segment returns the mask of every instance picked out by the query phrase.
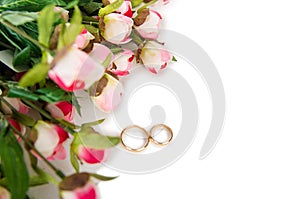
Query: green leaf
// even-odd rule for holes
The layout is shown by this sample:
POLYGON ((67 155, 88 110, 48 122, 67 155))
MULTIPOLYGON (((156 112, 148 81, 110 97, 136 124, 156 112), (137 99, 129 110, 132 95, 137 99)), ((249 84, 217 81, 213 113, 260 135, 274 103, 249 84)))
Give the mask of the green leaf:
POLYGON ((13 118, 22 124, 26 126, 33 127, 35 124, 36 122, 37 121, 28 116, 19 112, 15 111, 14 110, 13 118))
POLYGON ((41 11, 40 16, 38 20, 38 28, 39 32, 38 41, 42 44, 47 47, 49 47, 49 42, 54 28, 53 24, 58 20, 58 13, 55 13, 54 10, 54 5, 50 5, 46 7, 41 11))
POLYGON ((99 180, 104 181, 110 181, 115 179, 119 177, 120 176, 110 177, 101 175, 93 173, 90 173, 90 177, 91 176, 99 180))
POLYGON ((131 0, 132 6, 133 8, 139 6, 142 2, 143 4, 143 0, 131 0))
POLYGON ((117 0, 112 3, 108 5, 103 8, 100 9, 98 14, 100 18, 101 17, 102 17, 115 11, 123 4, 124 0, 117 0))
POLYGON ((11 85, 9 85, 9 90, 7 95, 8 97, 17 98, 26 99, 34 101, 37 101, 39 98, 39 96, 24 88, 11 85))
POLYGON ((76 6, 77 4, 78 6, 79 0, 74 0, 69 2, 68 3, 64 8, 64 9, 68 10, 76 6))
POLYGON ((78 161, 78 160, 75 154, 71 149, 70 151, 70 161, 73 167, 78 174, 79 172, 80 167, 78 161))
POLYGON ((66 2, 65 2, 62 0, 53 0, 55 4, 55 5, 60 6, 66 6, 67 5, 66 2))
POLYGON ((75 5, 73 15, 70 22, 70 25, 66 27, 66 26, 61 30, 58 45, 58 49, 60 50, 65 47, 73 44, 77 36, 80 34, 84 27, 81 23, 82 23, 82 18, 81 13, 77 5, 76 7, 75 5))
POLYGON ((16 48, 15 54, 13 60, 13 65, 16 70, 21 71, 25 71, 29 69, 29 64, 31 60, 30 51, 31 51, 30 46, 27 46, 27 47, 20 51, 17 49, 16 48))
POLYGON ((61 101, 67 101, 63 99, 67 98, 66 97, 66 92, 63 90, 59 88, 54 87, 50 87, 48 88, 44 88, 36 90, 36 93, 40 94, 44 94, 39 98, 47 102, 52 103, 58 102, 61 101))
POLYGON ((55 0, 1 0, 0 3, 0 12, 3 11, 7 10, 16 11, 28 11, 33 12, 40 11, 44 7, 50 4, 54 4, 55 2, 55 0))
POLYGON ((91 2, 83 6, 84 9, 89 15, 93 13, 101 8, 103 4, 101 3, 95 2, 91 2))
POLYGON ((173 56, 172 59, 173 62, 177 62, 177 60, 175 56, 173 56))
POLYGON ((98 125, 104 122, 105 120, 106 119, 103 119, 95 121, 82 124, 82 128, 84 128, 98 125))
POLYGON ((39 15, 35 12, 30 12, 10 11, 6 11, 2 13, 2 18, 12 24, 16 26, 17 26, 30 22, 35 21, 37 20, 39 15))
POLYGON ((107 68, 111 63, 112 57, 112 53, 110 53, 103 62, 102 64, 104 68, 107 68))
POLYGON ((80 132, 74 134, 74 139, 72 145, 75 146, 83 145, 87 147, 99 150, 110 148, 111 148, 119 144, 120 140, 120 138, 119 137, 115 137, 105 136, 95 132, 92 128, 88 127, 86 128, 82 128, 80 132))
POLYGON ((25 198, 29 185, 29 177, 25 162, 23 157, 23 153, 22 149, 19 144, 12 132, 11 130, 5 137, 1 133, 0 140, 0 153, 1 161, 4 173, 7 179, 8 187, 11 193, 11 198, 14 199, 21 199, 25 198))
POLYGON ((20 81, 19 84, 21 87, 26 87, 35 85, 37 83, 44 81, 47 76, 48 70, 49 72, 50 67, 48 64, 44 63, 38 63, 23 76, 20 81))

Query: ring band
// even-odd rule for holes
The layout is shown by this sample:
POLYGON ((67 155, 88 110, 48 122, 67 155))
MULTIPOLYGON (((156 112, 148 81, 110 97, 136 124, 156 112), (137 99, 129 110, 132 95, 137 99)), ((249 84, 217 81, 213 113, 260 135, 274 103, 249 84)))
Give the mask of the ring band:
POLYGON ((157 145, 163 146, 168 144, 172 141, 173 137, 173 133, 172 129, 168 126, 164 124, 158 124, 154 126, 153 126, 150 131, 149 136, 150 141, 151 141, 157 145), (168 140, 164 141, 165 142, 160 142, 156 140, 155 139, 153 135, 155 131, 155 129, 157 129, 158 128, 162 128, 167 132, 169 136, 168 140))
POLYGON ((121 138, 120 140, 123 147, 127 150, 133 152, 140 152, 144 150, 145 150, 149 143, 149 141, 150 141, 148 132, 143 128, 139 126, 135 125, 131 125, 133 126, 126 127, 126 128, 122 130, 120 137, 121 138), (147 139, 147 140, 144 145, 139 148, 132 148, 128 146, 125 144, 123 139, 124 135, 126 132, 127 131, 131 129, 135 129, 134 128, 138 129, 143 132, 146 135, 147 139))

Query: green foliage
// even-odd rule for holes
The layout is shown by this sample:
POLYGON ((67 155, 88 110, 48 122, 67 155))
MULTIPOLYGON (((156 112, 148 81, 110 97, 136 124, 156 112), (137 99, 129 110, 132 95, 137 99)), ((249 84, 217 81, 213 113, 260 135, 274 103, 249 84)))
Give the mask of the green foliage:
POLYGON ((58 48, 59 50, 67 46, 69 46, 73 44, 77 36, 78 35, 80 34, 84 27, 81 23, 82 23, 82 19, 81 12, 77 6, 75 6, 74 9, 73 15, 70 22, 70 25, 66 27, 66 26, 63 27, 60 33, 59 41, 58 44, 58 48))
POLYGON ((39 11, 49 4, 54 4, 58 1, 56 0, 16 0, 1 0, 0 3, 0 12, 7 10, 16 11, 24 11, 35 12, 39 11))
POLYGON ((119 144, 120 140, 120 138, 119 137, 115 137, 105 136, 100 134, 96 132, 90 127, 83 127, 80 131, 79 133, 75 133, 74 135, 74 139, 72 143, 73 148, 76 150, 76 148, 80 145, 82 145, 86 147, 95 149, 100 150, 104 149, 111 148, 119 144))
POLYGON ((50 5, 46 7, 41 11, 40 16, 38 20, 38 28, 39 34, 38 39, 40 43, 47 47, 49 47, 49 42, 54 28, 54 24, 59 18, 59 17, 58 13, 53 12, 54 8, 54 5, 50 5))
POLYGON ((131 0, 132 6, 133 8, 139 6, 142 2, 143 4, 143 0, 131 0))
MULTIPOLYGON (((25 163, 23 156, 23 152, 16 138, 13 134, 12 130, 11 130, 6 127, 7 132, 3 134, 3 128, 0 137, 0 156, 3 170, 4 174, 7 179, 7 186, 10 190, 12 199, 21 199, 25 198, 29 185, 29 175, 25 163)), ((7 120, 1 120, 2 126, 7 120)))
POLYGON ((30 12, 10 11, 6 11, 2 13, 1 18, 7 21, 13 25, 17 26, 22 25, 29 22, 36 21, 38 18, 38 14, 35 12, 30 12))
POLYGON ((91 2, 89 3, 84 5, 83 8, 86 12, 86 13, 90 15, 91 14, 98 10, 102 7, 103 4, 98 2, 91 2))
POLYGON ((90 173, 90 177, 91 176, 101 181, 108 181, 113 180, 117 178, 118 178, 118 176, 114 177, 110 177, 97 174, 93 173, 90 173))
POLYGON ((44 81, 47 76, 48 72, 50 68, 49 64, 43 63, 38 63, 23 76, 20 81, 19 84, 21 87, 26 87, 36 85, 34 84, 39 83, 43 81, 44 81))
POLYGON ((79 172, 80 168, 80 164, 79 166, 78 160, 75 153, 71 150, 70 151, 70 161, 73 167, 78 174, 79 172))
POLYGON ((108 5, 103 8, 102 7, 99 11, 99 17, 102 17, 115 11, 123 4, 124 0, 116 0, 116 1, 108 5))
POLYGON ((13 57, 13 64, 14 68, 18 70, 19 71, 25 71, 29 69, 30 59, 31 58, 30 53, 30 46, 27 46, 27 47, 21 50, 16 49, 13 57))

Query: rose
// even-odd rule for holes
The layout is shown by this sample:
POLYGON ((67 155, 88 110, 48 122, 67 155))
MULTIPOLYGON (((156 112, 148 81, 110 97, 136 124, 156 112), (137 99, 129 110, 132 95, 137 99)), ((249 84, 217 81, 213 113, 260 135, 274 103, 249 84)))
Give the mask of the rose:
POLYGON ((72 122, 73 121, 74 113, 75 112, 74 108, 72 104, 66 101, 63 101, 59 102, 51 104, 47 104, 45 108, 53 117, 59 119, 63 119, 67 121, 72 122))
POLYGON ((139 57, 144 66, 151 72, 155 74, 157 74, 160 70, 164 69, 171 60, 171 56, 169 52, 165 49, 164 49, 163 45, 158 43, 159 42, 152 41, 148 41, 144 46, 142 49, 140 54, 139 57))
POLYGON ((157 12, 156 11, 147 9, 143 9, 137 16, 134 20, 134 27, 137 32, 144 38, 147 39, 151 39, 155 40, 158 38, 159 34, 158 34, 162 18, 160 14, 157 12))
MULTIPOLYGON (((125 0, 122 4, 116 11, 116 12, 124 15, 131 18, 133 14, 132 9, 131 1, 129 0, 125 0)), ((105 6, 112 3, 116 1, 117 0, 104 0, 103 2, 105 6)))
POLYGON ((124 50, 116 55, 114 60, 111 66, 110 68, 109 66, 109 71, 116 75, 121 76, 128 75, 129 73, 130 68, 131 70, 133 59, 134 61, 134 53, 131 51, 126 49, 122 49, 124 50))
POLYGON ((115 109, 119 104, 121 100, 121 98, 123 91, 123 87, 122 85, 117 79, 106 73, 99 81, 100 82, 96 83, 93 89, 91 89, 91 97, 93 102, 95 106, 104 112, 108 113, 115 109))
POLYGON ((93 59, 86 53, 74 47, 71 47, 64 50, 57 55, 51 64, 51 70, 49 70, 48 75, 55 83, 63 89, 67 91, 72 91, 85 89, 89 88, 92 84, 101 78, 104 72, 104 68, 101 63, 97 62, 93 59))
MULTIPOLYGON (((100 163, 106 161, 108 156, 108 149, 104 150, 104 149, 95 148, 97 147, 92 145, 87 146, 83 140, 84 138, 80 136, 86 136, 85 138, 89 139, 93 139, 95 136, 99 136, 98 135, 93 129, 89 129, 89 134, 75 134, 71 146, 72 153, 73 153, 81 160, 87 163, 92 164, 100 163)), ((85 141, 88 143, 89 143, 89 141, 85 141)))
MULTIPOLYGON (((105 69, 109 64, 110 66, 114 59, 114 56, 110 49, 104 45, 95 43, 93 48, 89 55, 95 62, 100 63, 101 63, 105 69)), ((99 77, 98 81, 100 79, 99 77)))
POLYGON ((60 195, 62 199, 98 199, 98 195, 96 185, 91 181, 90 176, 88 173, 77 173, 72 175, 65 178, 64 179, 59 185, 60 193, 60 195))
POLYGON ((107 15, 100 19, 100 24, 101 34, 104 38, 106 40, 114 44, 123 44, 127 43, 131 40, 130 36, 132 29, 133 24, 133 20, 130 18, 121 14, 113 13, 111 13, 107 15))
MULTIPOLYGON (((17 111, 23 114, 24 114, 28 113, 29 109, 30 108, 23 103, 22 102, 20 98, 12 98, 4 97, 5 100, 17 111)), ((11 116, 12 112, 11 108, 7 106, 8 105, 3 102, 2 101, 1 105, 4 112, 4 113, 9 114, 10 114, 11 116)))
MULTIPOLYGON (((43 156, 49 160, 61 159, 60 160, 67 158, 66 157, 66 151, 63 145, 65 141, 69 138, 68 133, 63 129, 57 125, 45 122, 40 120, 41 121, 38 121, 30 132, 29 137, 30 141, 32 142, 34 146, 43 156)), ((39 156, 32 151, 32 153, 38 157, 39 156)))
POLYGON ((95 39, 95 38, 91 33, 86 30, 88 29, 83 29, 83 31, 77 36, 75 41, 74 46, 80 49, 82 49, 86 48, 91 40, 95 39))
POLYGON ((10 199, 11 197, 10 193, 4 188, 0 186, 0 199, 10 199))

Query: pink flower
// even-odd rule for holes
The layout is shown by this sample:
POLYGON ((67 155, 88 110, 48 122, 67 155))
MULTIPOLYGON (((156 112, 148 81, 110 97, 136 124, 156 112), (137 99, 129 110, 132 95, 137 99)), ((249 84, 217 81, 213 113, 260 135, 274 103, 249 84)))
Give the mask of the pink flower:
POLYGON ((132 29, 133 24, 133 20, 130 18, 121 14, 114 13, 110 13, 110 14, 104 16, 103 23, 103 27, 101 27, 101 33, 105 40, 114 44, 123 44, 127 43, 131 40, 130 36, 132 29))
POLYGON ((94 164, 104 162, 107 160, 108 156, 108 150, 100 150, 86 147, 82 145, 78 147, 78 151, 77 155, 79 159, 83 160, 85 162, 90 164, 94 164))
POLYGON ((97 191, 96 185, 94 184, 90 178, 90 175, 87 173, 77 173, 67 177, 61 182, 59 186, 60 190, 60 195, 62 199, 98 199, 99 197, 97 191))
POLYGON ((124 76, 129 74, 129 70, 131 69, 133 60, 134 60, 134 54, 132 51, 125 49, 124 48, 123 52, 118 53, 115 57, 115 59, 113 62, 113 63, 109 69, 113 74, 120 76, 124 76))
MULTIPOLYGON (((20 123, 13 119, 9 118, 7 120, 11 126, 12 126, 19 132, 23 135, 26 133, 26 128, 25 126, 20 124, 20 123)), ((20 143, 21 139, 16 133, 17 132, 14 132, 16 137, 20 143)))
MULTIPOLYGON (((131 18, 133 14, 132 9, 131 1, 129 0, 125 0, 121 6, 116 10, 116 12, 131 18)), ((109 3, 112 3, 116 1, 117 0, 108 0, 109 3)))
POLYGON ((90 41, 94 39, 96 38, 91 34, 91 33, 86 30, 88 29, 83 29, 83 30, 76 38, 74 45, 74 47, 81 49, 82 49, 86 48, 90 41))
POLYGON ((135 24, 134 27, 139 34, 144 38, 147 39, 151 39, 155 40, 158 38, 159 34, 159 30, 162 18, 160 14, 158 12, 151 10, 147 9, 143 9, 134 20, 135 24))
POLYGON ((155 74, 157 74, 160 70, 164 69, 171 60, 171 56, 169 52, 165 49, 164 49, 163 45, 160 44, 154 41, 148 41, 142 49, 142 51, 140 55, 140 58, 144 66, 150 71, 155 74))
POLYGON ((57 125, 44 122, 45 121, 38 121, 36 125, 33 127, 33 131, 31 131, 29 136, 31 141, 33 142, 36 149, 45 157, 49 160, 53 160, 57 159, 62 160, 66 158, 66 151, 63 145, 63 144, 69 137, 68 133, 63 129, 57 125))
POLYGON ((0 199, 10 199, 11 197, 10 193, 3 187, 0 186, 0 199))
MULTIPOLYGON (((114 60, 114 56, 112 52, 111 52, 109 48, 104 45, 95 43, 93 48, 89 55, 95 62, 100 63, 105 68, 110 65, 113 61, 114 60)), ((100 79, 99 77, 98 81, 100 79)))
POLYGON ((94 95, 92 96, 92 100, 94 103, 96 107, 97 107, 104 112, 108 113, 115 109, 119 104, 121 100, 121 98, 123 91, 123 87, 121 83, 115 78, 108 74, 105 74, 100 80, 96 86, 94 95))
MULTIPOLYGON (((29 111, 29 107, 27 106, 23 103, 22 102, 20 98, 12 98, 4 97, 5 100, 10 104, 19 112, 23 114, 25 114, 29 111)), ((2 101, 1 106, 2 104, 2 108, 4 112, 4 113, 8 114, 12 114, 12 110, 4 103, 2 101)))
POLYGON ((75 110, 72 104, 66 101, 61 101, 63 102, 59 102, 51 104, 47 104, 47 106, 45 108, 53 117, 59 119, 63 119, 67 121, 72 122, 73 120, 74 114, 74 110, 75 110))
POLYGON ((101 63, 97 62, 84 52, 74 47, 70 47, 60 54, 53 60, 51 64, 53 67, 49 70, 48 75, 58 86, 67 91, 73 91, 77 90, 88 89, 91 85, 102 77, 104 72, 104 68, 101 63))

